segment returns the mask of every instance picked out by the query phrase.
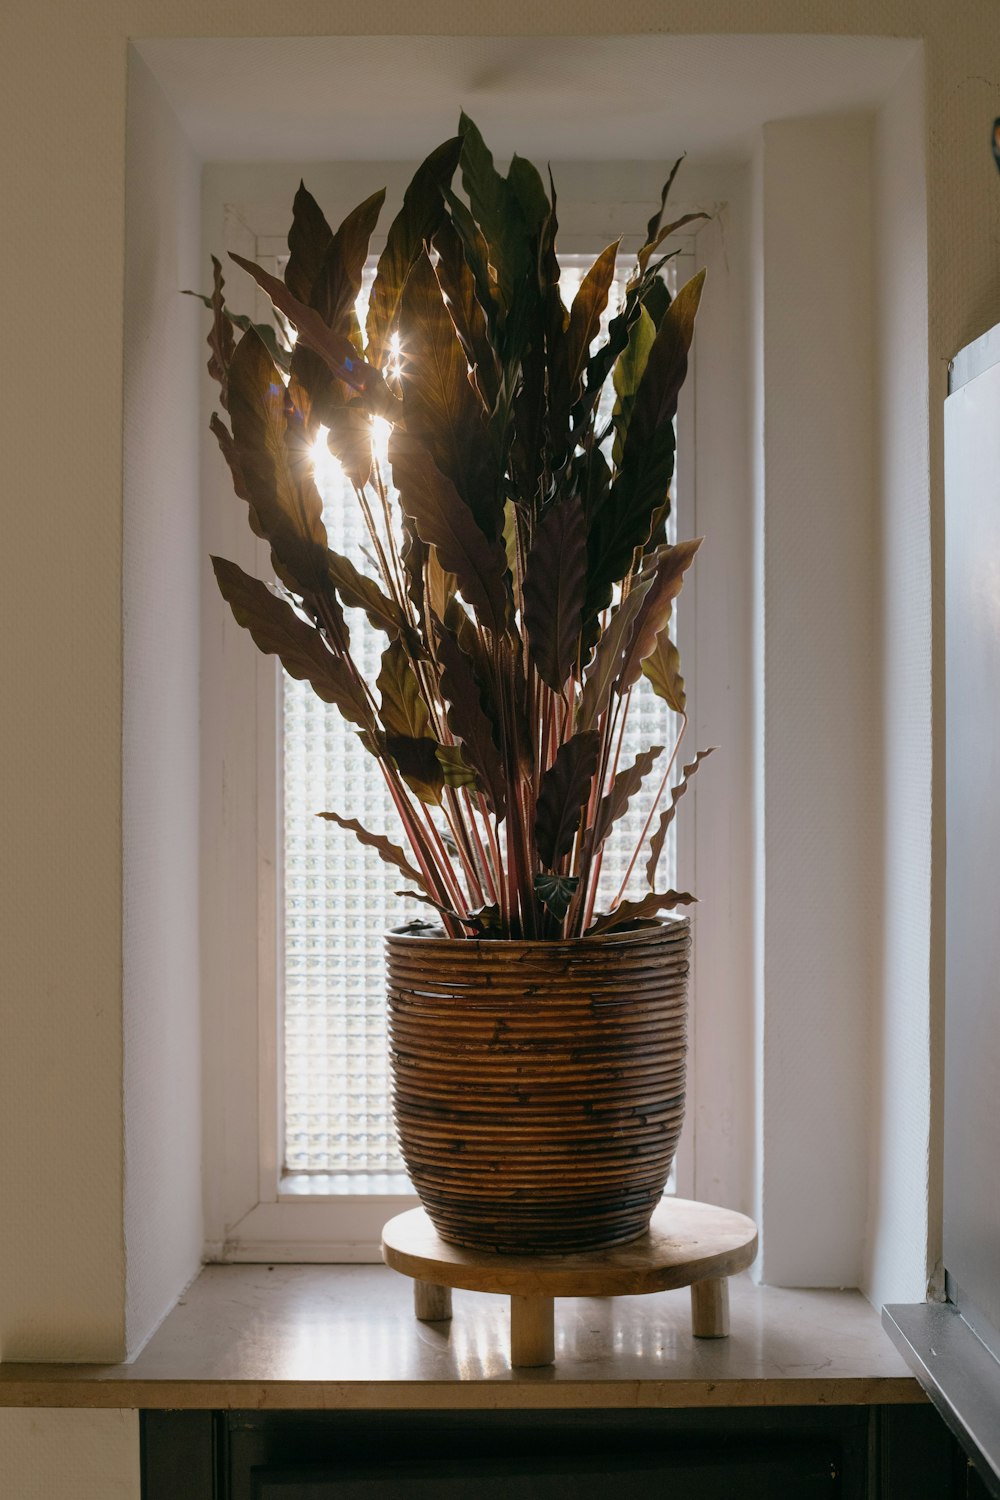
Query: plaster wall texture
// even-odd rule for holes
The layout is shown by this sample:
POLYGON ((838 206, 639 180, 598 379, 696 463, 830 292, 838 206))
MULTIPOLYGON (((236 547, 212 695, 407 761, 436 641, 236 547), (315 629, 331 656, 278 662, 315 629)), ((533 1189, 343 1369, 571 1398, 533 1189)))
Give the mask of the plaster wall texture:
POLYGON ((139 1431, 138 1413, 124 1410, 22 1409, 0 1409, 0 1495, 5 1500, 140 1500, 139 1431))
MULTIPOLYGON (((7 300, 7 346, 16 352, 19 399, 5 402, 0 417, 8 496, 4 528, 10 565, 0 607, 9 709, 0 724, 0 764, 4 769, 4 843, 12 879, 0 933, 6 963, 5 1044, 0 1062, 0 1174, 4 1196, 0 1246, 0 1358, 28 1348, 50 1357, 113 1358, 125 1349, 122 883, 122 401, 126 39, 133 35, 496 33, 497 14, 453 0, 374 0, 362 14, 342 0, 241 0, 207 9, 195 0, 96 0, 85 8, 40 0, 32 8, 6 9, 0 26, 4 75, 0 98, 0 136, 6 143, 0 188, 18 234, 23 286, 7 300)), ((983 124, 1000 112, 1000 34, 993 0, 970 0, 956 11, 929 0, 671 0, 625 0, 613 19, 617 32, 895 34, 925 39, 929 269, 928 361, 932 371, 1000 316, 1000 207, 983 124)), ((932 893, 924 876, 941 811, 921 825, 932 790, 924 767, 904 749, 905 714, 890 752, 910 767, 892 802, 893 836, 906 844, 919 873, 894 888, 893 982, 917 984, 931 1030, 938 1005, 939 956, 927 943, 932 893)), ((921 684, 931 676, 930 639, 940 638, 940 548, 933 551, 932 638, 928 638, 923 520, 914 517, 912 546, 898 557, 894 651, 921 684)), ((554 0, 544 9, 516 0, 502 13, 504 34, 603 34, 608 10, 594 0, 554 0)), ((941 436, 936 397, 928 435, 932 538, 937 540, 941 499, 941 436)), ((884 1068, 906 1096, 908 1060, 885 1053, 884 1068)), ((934 736, 939 739, 940 683, 934 685, 934 736)), ((929 1058, 932 1091, 941 1063, 936 1052, 929 1058)))
MULTIPOLYGON (((864 842, 865 860, 881 859, 875 913, 884 938, 876 958, 881 1005, 872 1009, 869 1210, 862 1284, 875 1304, 920 1299, 922 1284, 938 1255, 940 1168, 932 1153, 940 1122, 941 1046, 936 1034, 940 985, 930 988, 934 912, 938 904, 932 856, 932 694, 932 603, 920 581, 932 578, 932 545, 941 508, 926 505, 930 430, 927 402, 907 373, 928 364, 927 324, 911 314, 928 290, 924 141, 914 140, 913 123, 923 108, 924 74, 918 58, 908 69, 875 121, 875 314, 879 360, 876 374, 878 529, 876 549, 881 730, 881 840, 873 828, 864 842), (926 1254, 922 1254, 922 1217, 926 1211, 929 1233, 926 1254), (922 931, 916 914, 927 909, 922 931)), ((939 358, 930 390, 934 400, 944 366, 939 358)))
POLYGON ((878 871, 856 856, 871 836, 878 804, 878 684, 873 659, 875 505, 872 412, 871 124, 869 119, 767 123, 763 133, 763 426, 755 436, 763 452, 763 755, 764 883, 755 894, 763 904, 762 1167, 760 1277, 775 1284, 858 1285, 865 1204, 868 1080, 860 1066, 874 995, 872 909, 878 871))
POLYGON ((126 1260, 126 1346, 130 1353, 140 1346, 200 1266, 202 1249, 199 1036, 199 579, 205 563, 199 543, 199 367, 203 332, 199 304, 178 292, 200 282, 199 164, 147 68, 136 58, 129 75, 124 378, 124 686, 122 777, 124 919, 123 982, 124 1098, 124 1229, 126 1260))

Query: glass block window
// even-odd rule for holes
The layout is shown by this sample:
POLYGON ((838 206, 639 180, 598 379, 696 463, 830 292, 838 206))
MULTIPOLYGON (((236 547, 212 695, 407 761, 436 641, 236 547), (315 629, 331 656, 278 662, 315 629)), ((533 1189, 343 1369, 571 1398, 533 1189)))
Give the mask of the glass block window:
MULTIPOLYGON (((330 808, 402 843, 391 802, 375 762, 361 746, 353 728, 300 681, 283 676, 283 944, 284 1168, 288 1173, 402 1173, 392 1121, 384 1001, 383 933, 413 916, 427 917, 424 906, 395 894, 403 879, 357 843, 351 834, 315 815, 330 808)), ((369 572, 368 535, 354 495, 324 448, 317 453, 317 474, 331 546, 369 572)), ((651 743, 670 746, 671 716, 642 679, 633 693, 623 764, 651 743)), ((603 857, 600 895, 606 903, 617 893, 629 854, 645 820, 649 803, 640 796, 619 823, 603 857)), ((369 683, 376 679, 385 639, 356 611, 346 611, 353 654, 369 683)), ((563 257, 563 297, 568 305, 592 256, 563 257)), ((629 893, 641 894, 645 855, 637 863, 629 893)), ((667 844, 661 879, 673 880, 673 846, 667 844)), ((610 301, 616 307, 630 268, 625 262, 610 301)), ((373 267, 367 275, 358 309, 362 327, 373 267)), ((615 397, 609 380, 605 396, 608 418, 615 397)))

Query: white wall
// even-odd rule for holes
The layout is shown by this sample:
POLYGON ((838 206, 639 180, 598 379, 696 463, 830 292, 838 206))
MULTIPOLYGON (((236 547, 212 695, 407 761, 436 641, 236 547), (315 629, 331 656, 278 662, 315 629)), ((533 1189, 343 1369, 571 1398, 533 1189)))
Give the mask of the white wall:
POLYGON ((874 362, 871 249, 871 122, 849 118, 765 124, 761 158, 763 394, 758 432, 763 468, 762 683, 762 787, 763 859, 756 900, 763 905, 758 956, 763 994, 760 1070, 759 1209, 762 1232, 757 1274, 768 1283, 855 1286, 859 1279, 865 1206, 868 1081, 863 1064, 869 1015, 874 1007, 875 895, 877 874, 866 851, 878 843, 879 735, 874 606, 876 515, 872 409, 874 362))
POLYGON ((179 291, 202 284, 199 202, 200 165, 144 63, 133 52, 129 68, 124 375, 124 670, 122 811, 124 898, 123 940, 126 1308, 126 1348, 136 1353, 201 1265, 201 1184, 199 897, 199 578, 204 561, 200 546, 199 437, 202 421, 198 374, 205 320, 200 305, 179 291))
POLYGON ((881 1004, 872 1011, 869 1222, 862 1284, 874 1302, 918 1300, 936 1252, 939 1183, 931 1162, 932 1011, 931 1000, 932 818, 931 535, 928 406, 908 372, 928 365, 926 305, 928 289, 922 60, 917 58, 877 116, 875 131, 875 301, 879 355, 877 383, 879 526, 877 555, 881 651, 879 668, 883 726, 881 839, 869 841, 874 858, 881 843, 877 913, 884 934, 879 954, 881 1004))
POLYGON ((139 1430, 138 1414, 132 1410, 0 1409, 0 1495, 5 1500, 140 1500, 139 1430))
POLYGON ((753 1021, 754 887, 753 815, 755 796, 753 629, 755 520, 751 455, 751 415, 746 365, 751 336, 751 247, 754 186, 749 166, 733 172, 719 195, 725 207, 697 233, 695 260, 708 274, 698 317, 693 376, 694 474, 684 467, 685 443, 681 444, 679 484, 682 494, 694 482, 694 515, 684 521, 686 533, 706 537, 686 586, 679 627, 684 630, 693 609, 694 627, 680 642, 686 677, 693 686, 689 747, 719 746, 681 807, 680 854, 693 847, 696 863, 680 872, 680 886, 703 897, 695 911, 695 947, 689 1024, 693 1063, 685 1135, 693 1125, 693 1197, 752 1212, 754 1057, 753 1021))

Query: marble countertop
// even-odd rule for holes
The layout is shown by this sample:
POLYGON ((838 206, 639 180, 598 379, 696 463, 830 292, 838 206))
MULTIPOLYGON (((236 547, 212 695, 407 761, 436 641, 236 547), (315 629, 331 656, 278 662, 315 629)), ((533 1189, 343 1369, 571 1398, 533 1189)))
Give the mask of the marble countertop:
POLYGON ((369 1409, 614 1408, 899 1403, 924 1401, 920 1388, 880 1325, 879 1315, 858 1292, 783 1290, 756 1286, 746 1274, 731 1279, 731 1337, 700 1341, 691 1336, 689 1293, 685 1290, 608 1299, 567 1297, 556 1302, 556 1362, 552 1368, 512 1370, 508 1360, 509 1306, 505 1296, 455 1291, 452 1322, 425 1325, 414 1320, 410 1280, 382 1266, 231 1265, 206 1267, 134 1361, 116 1366, 0 1364, 0 1406, 226 1409, 369 1409))

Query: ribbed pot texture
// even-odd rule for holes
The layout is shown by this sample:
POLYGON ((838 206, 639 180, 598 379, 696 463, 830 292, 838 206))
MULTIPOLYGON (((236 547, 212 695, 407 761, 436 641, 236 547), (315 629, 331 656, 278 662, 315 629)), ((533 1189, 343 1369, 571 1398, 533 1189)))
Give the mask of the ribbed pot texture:
POLYGON ((690 922, 685 917, 632 931, 562 942, 461 940, 399 932, 387 936, 388 1005, 395 1116, 402 1154, 422 1204, 442 1238, 458 1246, 514 1254, 564 1254, 629 1242, 644 1233, 667 1180, 681 1129, 684 1101, 690 922))

